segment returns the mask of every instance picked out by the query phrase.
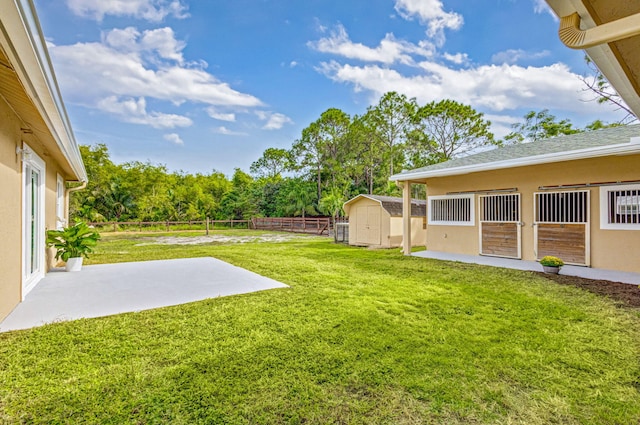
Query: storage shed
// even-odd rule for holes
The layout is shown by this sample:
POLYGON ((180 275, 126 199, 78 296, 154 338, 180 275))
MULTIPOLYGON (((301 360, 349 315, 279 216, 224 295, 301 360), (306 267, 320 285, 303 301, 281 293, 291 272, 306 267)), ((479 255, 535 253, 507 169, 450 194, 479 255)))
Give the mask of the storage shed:
MULTIPOLYGON (((344 210, 349 219, 349 244, 353 245, 386 248, 402 246, 403 237, 402 226, 402 198, 361 194, 344 203, 344 210)), ((424 246, 426 239, 426 200, 412 200, 411 213, 412 226, 411 239, 412 246, 424 246)))

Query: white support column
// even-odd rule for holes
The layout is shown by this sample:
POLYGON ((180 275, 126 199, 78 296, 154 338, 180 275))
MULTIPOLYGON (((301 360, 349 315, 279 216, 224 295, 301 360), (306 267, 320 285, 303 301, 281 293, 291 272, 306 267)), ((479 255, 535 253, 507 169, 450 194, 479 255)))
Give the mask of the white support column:
POLYGON ((403 187, 403 251, 404 255, 411 255, 412 241, 411 216, 411 184, 408 180, 402 183, 403 187))

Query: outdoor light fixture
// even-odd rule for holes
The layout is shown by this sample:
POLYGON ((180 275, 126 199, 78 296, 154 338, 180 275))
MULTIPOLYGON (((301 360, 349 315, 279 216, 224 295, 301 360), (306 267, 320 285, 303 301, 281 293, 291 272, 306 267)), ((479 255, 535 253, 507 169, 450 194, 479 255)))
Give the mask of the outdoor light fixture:
POLYGON ((31 159, 32 155, 32 151, 28 148, 22 148, 18 146, 17 148, 16 146, 16 154, 21 156, 21 160, 23 161, 27 161, 31 159))

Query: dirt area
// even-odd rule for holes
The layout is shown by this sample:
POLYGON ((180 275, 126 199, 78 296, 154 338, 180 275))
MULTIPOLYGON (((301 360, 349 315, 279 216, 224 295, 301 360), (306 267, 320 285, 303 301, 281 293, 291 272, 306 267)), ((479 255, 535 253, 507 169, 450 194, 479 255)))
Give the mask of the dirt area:
POLYGON ((144 238, 145 242, 136 245, 136 246, 153 245, 191 245, 206 244, 255 243, 255 242, 262 243, 267 242, 271 243, 284 242, 300 239, 308 238, 311 236, 296 234, 268 233, 257 236, 231 236, 219 235, 197 236, 189 236, 185 237, 177 236, 164 236, 144 238))
POLYGON ((563 285, 569 285, 584 289, 588 291, 599 295, 608 297, 626 306, 640 309, 640 287, 637 285, 601 280, 594 280, 573 276, 546 274, 541 272, 537 272, 539 275, 563 285))

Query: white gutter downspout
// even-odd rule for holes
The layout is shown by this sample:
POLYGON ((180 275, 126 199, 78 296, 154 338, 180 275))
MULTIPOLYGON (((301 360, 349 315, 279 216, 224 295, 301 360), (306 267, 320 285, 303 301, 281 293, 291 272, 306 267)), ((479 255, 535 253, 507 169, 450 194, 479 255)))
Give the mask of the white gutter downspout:
POLYGON ((73 192, 84 189, 87 187, 87 183, 86 179, 85 181, 81 181, 81 185, 80 185, 76 187, 66 189, 65 200, 65 211, 67 215, 67 225, 69 225, 69 221, 68 217, 69 213, 69 208, 70 194, 73 192))
POLYGON ((577 12, 561 18, 559 31, 558 31, 560 39, 567 47, 574 49, 585 49, 603 44, 612 42, 638 35, 640 35, 640 13, 632 15, 585 30, 580 29, 581 18, 577 12))

